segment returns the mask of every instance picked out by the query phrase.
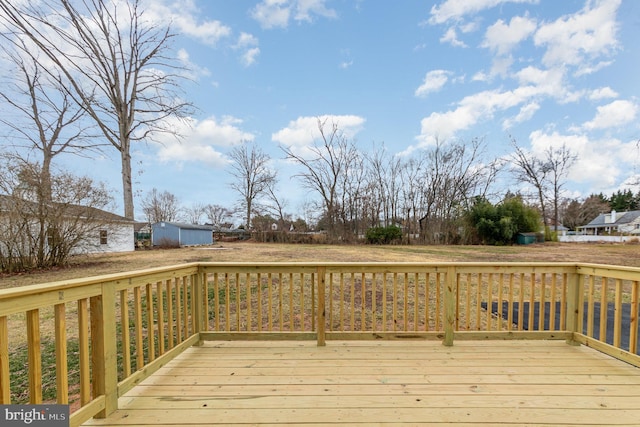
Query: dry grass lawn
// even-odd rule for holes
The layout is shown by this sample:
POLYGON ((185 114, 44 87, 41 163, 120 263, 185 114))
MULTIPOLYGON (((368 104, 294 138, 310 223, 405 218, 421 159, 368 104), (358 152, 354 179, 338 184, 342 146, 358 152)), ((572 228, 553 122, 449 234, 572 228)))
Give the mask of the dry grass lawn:
POLYGON ((248 242, 218 244, 208 247, 147 250, 126 253, 85 255, 72 258, 70 265, 61 269, 32 272, 18 275, 0 276, 0 288, 5 288, 44 283, 55 281, 193 262, 285 262, 300 261, 405 262, 439 262, 448 261, 471 262, 475 261, 492 262, 582 262, 633 266, 640 267, 640 244, 572 244, 552 243, 505 247, 485 246, 421 246, 323 245, 271 244, 248 242))
MULTIPOLYGON (((27 274, 0 276, 0 289, 136 270, 194 262, 297 262, 314 261, 341 262, 445 262, 449 261, 466 262, 480 261, 485 262, 581 262, 623 265, 640 267, 640 245, 586 244, 564 244, 552 243, 523 246, 498 247, 486 246, 382 246, 360 245, 355 246, 272 244, 248 242, 233 242, 205 247, 138 251, 130 253, 108 254, 97 254, 74 257, 67 268, 31 272, 27 274)), ((10 352, 14 358, 20 349, 25 354, 24 315, 11 316, 9 331, 10 352)), ((41 310, 41 337, 51 343, 53 334, 52 309, 41 310)), ((76 331, 75 307, 68 308, 67 327, 72 331, 76 331)), ((46 372, 54 372, 54 359, 46 361, 46 372)), ((18 373, 21 382, 27 383, 26 372, 18 373)), ((55 384, 54 378, 45 377, 44 384, 55 384)), ((71 331, 67 338, 76 339, 71 331)), ((27 390, 26 385, 21 388, 23 394, 27 390)))

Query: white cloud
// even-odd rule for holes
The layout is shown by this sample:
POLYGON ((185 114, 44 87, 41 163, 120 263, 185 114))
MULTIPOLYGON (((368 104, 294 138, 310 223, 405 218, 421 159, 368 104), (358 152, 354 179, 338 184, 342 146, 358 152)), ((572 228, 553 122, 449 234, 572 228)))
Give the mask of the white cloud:
POLYGON ((606 87, 600 88, 592 90, 590 94, 589 95, 589 99, 593 100, 597 100, 609 98, 616 98, 620 95, 608 86, 606 87))
POLYGON ((583 128, 590 130, 611 128, 621 126, 633 122, 636 118, 639 106, 628 100, 616 100, 609 104, 598 107, 594 119, 583 124, 583 128))
POLYGON ((192 80, 197 80, 201 77, 207 77, 211 75, 210 71, 205 67, 201 67, 196 64, 191 62, 189 53, 184 49, 179 49, 177 53, 177 58, 184 65, 183 75, 188 78, 192 80))
POLYGON ((256 47, 257 48, 251 48, 244 52, 241 58, 244 65, 248 67, 248 66, 252 65, 256 62, 256 58, 259 54, 260 53, 260 49, 256 47))
POLYGON ((531 66, 522 69, 515 74, 515 78, 519 83, 521 87, 535 87, 535 95, 543 95, 553 97, 562 102, 568 102, 571 96, 564 84, 565 76, 563 70, 559 68, 545 70, 531 66))
POLYGON ((351 138, 361 130, 363 125, 366 120, 361 117, 353 115, 324 115, 319 117, 311 116, 301 117, 289 123, 288 126, 280 130, 272 135, 272 140, 280 143, 286 146, 304 147, 311 144, 320 137, 318 126, 319 122, 325 122, 327 127, 336 124, 346 137, 351 138))
POLYGON ((423 83, 416 90, 414 94, 418 97, 426 97, 429 93, 436 92, 442 88, 447 82, 451 73, 445 70, 438 69, 430 71, 426 74, 423 83))
POLYGON ((496 76, 500 76, 504 77, 508 76, 510 68, 513 63, 513 59, 511 55, 505 55, 507 56, 502 56, 494 58, 489 75, 487 77, 487 81, 496 76))
POLYGON ((278 27, 285 28, 288 24, 291 11, 290 11, 289 0, 265 0, 254 7, 251 13, 252 18, 259 22, 262 27, 268 29, 278 27))
POLYGON ((256 137, 251 133, 244 131, 238 126, 242 124, 242 120, 229 116, 225 116, 220 120, 212 116, 203 120, 190 119, 187 123, 175 120, 170 124, 184 138, 180 141, 168 135, 160 138, 159 142, 158 157, 161 162, 175 162, 179 163, 190 162, 200 162, 218 167, 224 166, 227 162, 223 155, 214 147, 230 147, 242 141, 253 141, 256 137))
POLYGON ((303 21, 312 22, 312 15, 318 15, 327 18, 337 18, 337 13, 335 10, 327 8, 325 4, 326 0, 297 0, 295 3, 296 11, 294 19, 298 21, 303 21))
MULTIPOLYGON (((438 138, 445 140, 455 136, 457 132, 467 130, 480 121, 493 118, 496 112, 508 110, 524 103, 528 103, 532 99, 549 90, 547 86, 523 85, 513 90, 507 91, 494 90, 481 92, 464 97, 458 104, 457 108, 444 113, 435 112, 421 120, 421 134, 417 137, 421 145, 430 145, 438 138)), ((520 111, 519 118, 525 121, 527 114, 534 114, 536 103, 532 103, 520 111)))
POLYGON ((511 52, 514 47, 527 38, 534 32, 537 26, 536 21, 525 17, 515 16, 507 25, 503 20, 499 20, 494 24, 487 28, 481 47, 488 48, 499 55, 505 55, 511 52))
POLYGON ((257 38, 251 34, 243 32, 242 31, 240 35, 236 44, 237 49, 238 48, 242 48, 246 47, 255 46, 259 44, 259 42, 257 38))
POLYGON ((178 32, 189 37, 196 39, 208 45, 215 46, 222 39, 231 35, 231 28, 216 20, 209 20, 201 21, 200 16, 200 11, 192 0, 183 0, 171 2, 161 1, 156 0, 147 2, 145 12, 145 16, 152 21, 165 22, 170 22, 173 28, 178 32))
POLYGON ((315 15, 327 18, 337 18, 337 12, 333 9, 327 8, 325 4, 327 0, 263 0, 252 9, 251 14, 252 18, 258 22, 262 28, 268 29, 275 28, 286 28, 289 24, 290 19, 300 22, 312 22, 315 15))
POLYGON ((238 38, 238 40, 234 48, 242 51, 241 57, 241 61, 243 65, 247 67, 253 65, 256 61, 257 56, 260 54, 260 50, 258 46, 259 42, 256 37, 248 33, 242 32, 238 38))
POLYGON ((630 162, 629 153, 635 151, 634 142, 624 143, 616 138, 609 138, 594 140, 589 139, 587 135, 571 134, 565 135, 557 132, 547 133, 539 130, 531 133, 530 138, 533 153, 541 156, 548 147, 559 147, 564 145, 579 156, 570 171, 568 180, 579 183, 588 188, 587 194, 601 192, 606 192, 615 187, 621 179, 626 179, 623 175, 630 170, 630 162))
POLYGON ((592 74, 596 72, 613 64, 613 61, 601 61, 591 66, 589 65, 581 65, 580 67, 574 74, 575 77, 580 77, 580 76, 592 74))
POLYGON ((475 14, 483 10, 493 8, 505 3, 522 3, 537 4, 539 0, 475 0, 471 1, 467 0, 445 0, 441 5, 434 5, 431 9, 431 17, 429 21, 432 24, 441 24, 451 20, 456 21, 461 19, 467 15, 475 14))
POLYGON ((467 47, 467 45, 463 42, 458 39, 457 36, 456 28, 454 27, 450 27, 440 39, 439 41, 442 43, 448 43, 455 47, 467 47))
POLYGON ((617 48, 618 44, 616 37, 617 27, 615 16, 622 0, 597 0, 587 2, 586 6, 578 13, 562 17, 553 22, 540 25, 534 37, 535 46, 545 47, 546 51, 543 57, 543 63, 549 67, 572 65, 582 69, 592 68, 591 61, 603 55, 609 55, 617 48))
POLYGON ((539 103, 535 102, 530 102, 522 107, 517 115, 504 121, 502 126, 504 130, 512 128, 514 125, 530 120, 534 115, 540 108, 539 103))
POLYGON ((344 59, 339 63, 339 68, 343 69, 347 69, 351 67, 354 63, 351 53, 350 49, 341 49, 340 52, 340 56, 344 59))

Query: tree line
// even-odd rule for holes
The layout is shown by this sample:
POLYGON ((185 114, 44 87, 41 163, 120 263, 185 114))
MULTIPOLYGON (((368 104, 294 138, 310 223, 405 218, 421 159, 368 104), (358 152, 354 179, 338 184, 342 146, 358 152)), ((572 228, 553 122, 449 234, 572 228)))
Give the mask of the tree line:
MULTIPOLYGON (((637 208, 640 194, 634 196, 630 190, 619 191, 608 198, 601 194, 581 200, 566 198, 564 191, 569 170, 578 157, 565 145, 548 148, 541 156, 535 156, 511 139, 512 154, 497 159, 487 156, 487 146, 483 140, 437 142, 431 147, 403 156, 390 153, 383 145, 375 146, 368 152, 363 152, 343 133, 338 124, 319 118, 317 124, 319 137, 303 152, 296 152, 293 147, 280 146, 284 158, 298 165, 294 178, 315 197, 305 205, 301 216, 296 217, 287 211, 287 200, 280 198, 278 173, 271 165, 273 160, 255 143, 244 143, 234 148, 229 156, 232 162, 230 187, 238 194, 236 209, 226 209, 219 206, 184 207, 181 218, 187 220, 206 217, 211 225, 229 224, 235 214, 242 217, 242 227, 258 232, 256 236, 269 231, 274 223, 280 232, 323 231, 330 242, 389 241, 388 235, 395 235, 396 229, 402 230, 400 236, 392 240, 407 243, 438 244, 507 244, 515 242, 518 232, 543 232, 546 239, 552 239, 557 227, 563 225, 571 230, 590 221, 599 214, 614 209, 621 211, 637 208), (519 190, 500 193, 499 178, 511 180, 519 190)), ((169 193, 154 190, 142 201, 146 213, 154 212, 168 199, 174 199, 173 218, 178 219, 177 198, 169 193)), ((147 215, 152 222, 168 216, 147 215)))

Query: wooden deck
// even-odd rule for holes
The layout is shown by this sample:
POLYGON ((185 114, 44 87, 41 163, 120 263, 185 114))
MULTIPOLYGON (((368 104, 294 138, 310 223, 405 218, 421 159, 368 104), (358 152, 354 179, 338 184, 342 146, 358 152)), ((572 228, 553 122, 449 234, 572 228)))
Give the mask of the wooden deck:
POLYGON ((318 347, 312 341, 257 341, 207 342, 202 346, 190 348, 120 399, 118 410, 106 419, 89 421, 86 425, 224 425, 228 426, 363 425, 437 425, 441 424, 506 426, 531 425, 640 425, 640 369, 583 346, 572 346, 559 341, 457 341, 453 347, 443 347, 439 341, 328 341, 326 347, 318 347))

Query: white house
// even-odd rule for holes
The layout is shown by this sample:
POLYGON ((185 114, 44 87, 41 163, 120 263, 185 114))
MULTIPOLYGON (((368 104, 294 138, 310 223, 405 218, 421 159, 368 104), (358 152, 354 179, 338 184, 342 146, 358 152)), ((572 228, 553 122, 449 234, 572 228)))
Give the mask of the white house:
POLYGON ((134 226, 135 222, 124 217, 105 211, 96 209, 96 212, 92 216, 96 222, 96 227, 88 227, 88 233, 78 245, 72 253, 98 253, 121 252, 135 251, 135 235, 134 226))
POLYGON ((97 208, 75 205, 61 205, 53 204, 50 214, 52 218, 39 219, 43 215, 38 213, 37 204, 23 199, 17 199, 7 196, 0 195, 0 234, 0 250, 11 248, 26 248, 36 242, 42 226, 48 227, 45 245, 50 246, 53 239, 62 239, 70 250, 69 254, 120 252, 134 251, 134 221, 112 213, 97 208), (3 242, 3 237, 9 240, 3 242))
POLYGON ((594 219, 586 225, 578 227, 577 228, 580 233, 587 235, 601 236, 602 235, 640 235, 640 210, 623 212, 617 212, 614 210, 609 213, 600 214, 594 219))

